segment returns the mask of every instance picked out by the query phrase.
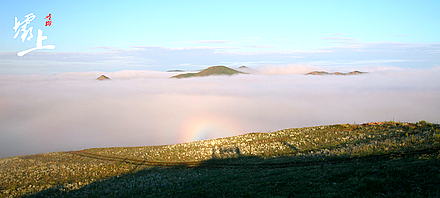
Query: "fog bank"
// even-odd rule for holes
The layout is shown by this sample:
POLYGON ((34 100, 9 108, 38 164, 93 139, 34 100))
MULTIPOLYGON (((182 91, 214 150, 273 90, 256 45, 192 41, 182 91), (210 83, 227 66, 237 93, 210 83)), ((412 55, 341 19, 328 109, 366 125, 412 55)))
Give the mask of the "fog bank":
POLYGON ((440 72, 439 68, 427 69, 397 69, 374 71, 367 75, 347 76, 320 76, 300 75, 307 67, 294 70, 289 67, 278 70, 267 68, 263 69, 257 74, 180 79, 168 79, 178 73, 143 71, 125 71, 108 73, 94 72, 70 73, 51 75, 0 76, 0 157, 60 151, 76 150, 95 147, 130 146, 140 146, 170 144, 243 134, 251 132, 267 132, 287 128, 343 123, 359 123, 390 120, 413 122, 424 120, 435 123, 440 122, 440 72), (94 79, 104 73, 112 79, 108 81, 98 81, 94 79))

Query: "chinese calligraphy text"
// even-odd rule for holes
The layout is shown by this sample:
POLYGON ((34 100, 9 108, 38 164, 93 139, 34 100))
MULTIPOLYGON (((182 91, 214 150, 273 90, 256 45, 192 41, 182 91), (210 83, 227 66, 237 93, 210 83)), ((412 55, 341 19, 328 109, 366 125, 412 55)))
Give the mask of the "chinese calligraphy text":
POLYGON ((43 19, 48 19, 46 22, 45 26, 51 26, 52 23, 51 18, 51 14, 49 13, 50 14, 43 19))
MULTIPOLYGON (((32 33, 33 27, 27 28, 27 26, 31 21, 35 19, 36 16, 32 13, 29 14, 25 16, 25 20, 22 22, 18 21, 17 17, 15 17, 15 24, 13 28, 15 31, 14 39, 17 37, 20 32, 22 32, 21 38, 23 43, 25 41, 26 37, 29 42, 32 37, 33 39, 33 35, 32 33), (29 38, 28 36, 29 33, 29 38)), ((53 45, 44 45, 43 46, 42 41, 47 39, 47 36, 43 36, 43 31, 40 29, 38 29, 38 33, 37 38, 36 47, 26 50, 17 53, 17 55, 21 57, 30 52, 39 49, 53 49, 56 47, 53 45)), ((49 24, 50 27, 51 23, 51 14, 44 19, 49 19, 50 23, 49 24)), ((46 20, 46 22, 46 27, 48 24, 46 20)))
POLYGON ((13 28, 14 29, 16 34, 15 34, 13 38, 15 39, 21 31, 22 32, 23 32, 21 37, 22 39, 22 43, 25 40, 29 32, 30 34, 30 36, 26 39, 29 40, 33 37, 32 31, 33 29, 33 27, 26 29, 28 24, 33 20, 34 20, 35 16, 33 13, 31 13, 25 16, 26 19, 22 22, 18 21, 17 17, 15 17, 15 24, 13 28), (21 26, 20 28, 18 27, 21 26))

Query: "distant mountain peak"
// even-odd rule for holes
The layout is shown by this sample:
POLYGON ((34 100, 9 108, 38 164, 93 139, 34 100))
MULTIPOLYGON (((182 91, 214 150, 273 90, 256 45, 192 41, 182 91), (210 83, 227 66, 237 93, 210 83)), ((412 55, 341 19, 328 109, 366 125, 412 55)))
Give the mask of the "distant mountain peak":
POLYGON ((104 75, 102 75, 95 80, 110 80, 110 78, 104 75))
POLYGON ((184 70, 176 69, 172 69, 170 70, 166 71, 168 72, 186 72, 184 70))
POLYGON ((338 72, 331 73, 324 71, 314 71, 310 72, 304 75, 353 75, 368 74, 368 72, 353 71, 348 73, 344 73, 338 72))
POLYGON ((229 68, 225 66, 213 66, 196 73, 191 73, 181 74, 174 76, 170 77, 173 78, 180 78, 197 77, 201 77, 215 75, 229 75, 240 74, 244 74, 246 73, 242 72, 229 68))

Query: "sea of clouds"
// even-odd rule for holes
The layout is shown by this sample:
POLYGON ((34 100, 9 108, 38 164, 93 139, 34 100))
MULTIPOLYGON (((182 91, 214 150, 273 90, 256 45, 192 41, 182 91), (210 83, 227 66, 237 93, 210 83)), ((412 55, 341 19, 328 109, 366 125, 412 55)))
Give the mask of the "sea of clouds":
POLYGON ((206 139, 237 135, 253 132, 268 132, 288 128, 344 123, 360 123, 389 120, 411 122, 423 120, 435 123, 440 121, 440 68, 422 69, 378 68, 367 69, 370 73, 365 75, 345 76, 315 76, 303 74, 316 68, 310 66, 288 65, 284 67, 266 67, 250 70, 253 74, 229 76, 202 77, 183 79, 168 78, 179 73, 147 71, 89 72, 65 73, 53 75, 0 75, 0 158, 13 156, 99 147, 128 146, 140 146, 172 144, 201 139, 206 139), (103 73, 113 80, 103 81, 94 80, 103 73))

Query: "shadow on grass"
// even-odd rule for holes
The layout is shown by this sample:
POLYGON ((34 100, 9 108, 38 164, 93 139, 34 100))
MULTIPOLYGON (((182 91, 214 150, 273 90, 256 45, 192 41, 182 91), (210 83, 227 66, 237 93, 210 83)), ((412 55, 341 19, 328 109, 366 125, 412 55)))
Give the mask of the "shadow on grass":
POLYGON ((396 158, 385 157, 371 158, 359 158, 330 161, 301 162, 295 157, 277 157, 265 159, 260 157, 242 155, 238 147, 213 149, 213 159, 204 161, 195 166, 180 165, 167 167, 133 165, 133 172, 94 182, 76 189, 70 189, 65 185, 56 186, 26 197, 376 197, 380 196, 403 197, 434 197, 440 194, 440 164, 438 151, 432 151, 403 156, 396 158))
MULTIPOLYGON (((272 142, 276 140, 288 149, 280 152, 270 151, 267 156, 280 155, 275 157, 266 158, 246 155, 249 151, 242 152, 239 147, 231 146, 213 147, 211 159, 200 162, 183 164, 179 163, 161 163, 92 154, 85 152, 75 152, 80 156, 116 162, 122 164, 127 164, 130 170, 121 175, 104 178, 86 185, 64 184, 56 186, 27 197, 376 197, 380 196, 391 197, 437 197, 440 193, 440 158, 438 146, 424 142, 417 142, 417 135, 432 131, 438 131, 439 125, 416 124, 401 127, 405 133, 396 132, 398 123, 384 125, 369 127, 372 132, 372 136, 367 138, 333 144, 320 144, 306 148, 298 149, 284 138, 272 139, 264 142, 272 142), (409 144, 408 146, 377 151, 373 149, 361 152, 363 148, 374 148, 392 143, 395 139, 409 144), (333 156, 322 152, 326 150, 334 151, 357 148, 361 157, 348 154, 333 156), (423 143, 423 147, 412 146, 413 143, 423 143), (374 132, 380 131, 381 136, 374 136, 374 132), (431 148, 414 151, 415 148, 431 148)), ((355 130, 362 127, 357 126, 346 130, 355 130)), ((344 125, 333 126, 345 130, 344 125)), ((79 182, 73 179, 68 182, 79 182)))

